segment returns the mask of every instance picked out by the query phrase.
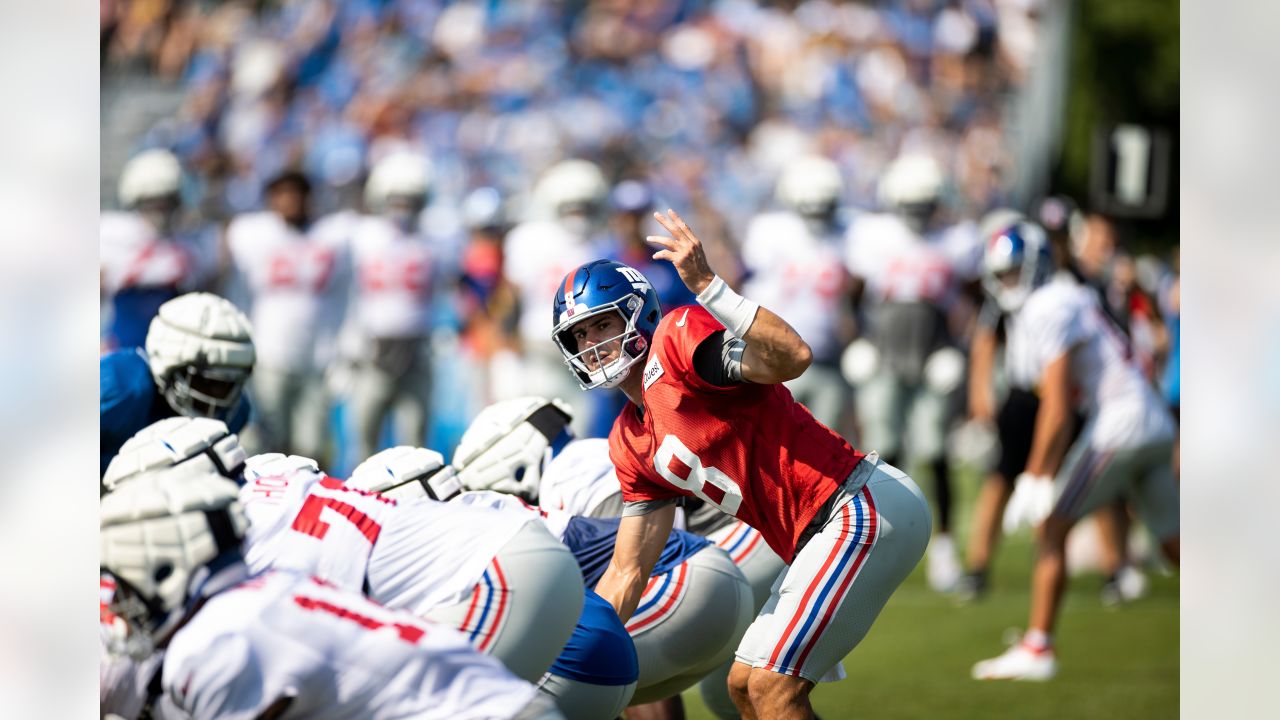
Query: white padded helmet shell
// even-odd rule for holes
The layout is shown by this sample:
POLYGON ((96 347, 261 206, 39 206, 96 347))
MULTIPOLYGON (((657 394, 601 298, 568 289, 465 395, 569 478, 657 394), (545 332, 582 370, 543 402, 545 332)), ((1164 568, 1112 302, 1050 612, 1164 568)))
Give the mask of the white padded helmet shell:
POLYGON ((945 181, 942 168, 933 157, 923 154, 908 154, 899 157, 892 162, 880 182, 878 189, 880 203, 885 207, 891 209, 937 202, 941 195, 945 181))
POLYGON ((433 170, 430 159, 425 154, 403 151, 391 154, 379 161, 373 168, 365 186, 365 202, 368 208, 375 211, 383 208, 390 197, 406 197, 425 198, 431 190, 433 170))
POLYGON ((561 162, 553 166, 544 173, 536 184, 534 194, 537 201, 554 212, 565 205, 591 204, 601 208, 607 196, 609 188, 605 178, 599 167, 592 162, 580 159, 569 159, 561 162))
POLYGON ((103 497, 100 504, 100 566, 129 592, 116 591, 119 605, 111 608, 123 617, 139 640, 161 632, 166 625, 174 622, 198 585, 211 574, 210 562, 233 551, 238 551, 249 524, 237 500, 238 485, 216 474, 185 465, 145 474, 119 486, 116 491, 103 497))
POLYGON ((163 303, 150 325, 146 340, 146 350, 153 377, 173 409, 181 414, 191 416, 212 413, 199 410, 194 404, 200 402, 217 411, 234 407, 256 360, 249 319, 228 301, 211 293, 189 293, 163 303), (214 397, 192 386, 195 375, 224 382, 229 389, 226 396, 214 397))
POLYGON ((182 173, 180 164, 176 156, 167 150, 159 149, 151 149, 138 154, 127 162, 122 171, 118 187, 119 200, 124 208, 130 208, 147 199, 176 195, 180 189, 182 173))
POLYGON ((782 204, 802 214, 816 214, 824 211, 839 201, 844 189, 843 181, 838 166, 828 158, 815 154, 798 158, 788 163, 783 169, 776 186, 776 198, 782 204))
POLYGON ((126 441, 110 463, 103 478, 103 484, 107 491, 113 491, 123 482, 148 472, 167 468, 193 461, 206 470, 235 481, 245 469, 246 453, 239 444, 237 435, 231 432, 223 422, 214 418, 190 417, 172 417, 158 421, 140 431, 126 441))
POLYGON ((544 463, 552 458, 552 441, 568 430, 573 411, 561 400, 530 396, 494 403, 480 412, 465 432, 455 453, 453 466, 458 469, 458 478, 468 490, 492 490, 521 496, 530 501, 536 500, 544 463))
POLYGON ((400 500, 424 498, 447 501, 462 491, 453 468, 445 463, 444 457, 438 452, 424 448, 408 446, 396 446, 375 454, 356 467, 346 484, 357 489, 381 493, 400 500))

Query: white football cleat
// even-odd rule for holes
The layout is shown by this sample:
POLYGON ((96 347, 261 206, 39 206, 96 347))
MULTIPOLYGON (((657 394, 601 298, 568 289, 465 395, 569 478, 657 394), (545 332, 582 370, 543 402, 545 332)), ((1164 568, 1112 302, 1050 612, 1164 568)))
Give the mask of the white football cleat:
POLYGON ((940 593, 948 593, 956 589, 963 574, 963 569, 959 561, 954 544, 949 535, 940 534, 934 536, 928 547, 926 566, 926 580, 931 589, 940 593))
POLYGON ((1013 680, 1046 681, 1054 677, 1057 670, 1056 657, 1051 647, 1040 651, 1034 650, 1019 642, 1011 647, 998 657, 978 662, 972 667, 971 676, 977 680, 1013 680))

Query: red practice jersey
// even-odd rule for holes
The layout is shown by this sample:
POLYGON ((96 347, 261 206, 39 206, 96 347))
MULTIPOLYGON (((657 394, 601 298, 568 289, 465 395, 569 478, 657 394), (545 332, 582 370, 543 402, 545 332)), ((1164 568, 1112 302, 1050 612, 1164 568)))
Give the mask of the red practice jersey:
POLYGON ((790 564, 798 539, 819 509, 865 455, 820 422, 781 384, 743 383, 724 388, 705 381, 693 368, 693 352, 704 339, 725 329, 703 307, 694 305, 678 308, 663 318, 656 329, 643 374, 644 411, 629 403, 617 418, 609 438, 610 458, 616 469, 624 500, 631 503, 694 495, 757 529, 774 551, 790 564))

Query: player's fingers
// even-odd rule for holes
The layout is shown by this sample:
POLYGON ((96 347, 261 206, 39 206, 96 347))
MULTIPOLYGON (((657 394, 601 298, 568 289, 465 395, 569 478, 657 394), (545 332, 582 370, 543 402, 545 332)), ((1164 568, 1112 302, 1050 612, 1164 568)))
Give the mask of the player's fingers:
POLYGON ((673 209, 669 209, 669 213, 676 225, 688 241, 695 244, 698 242, 696 237, 692 231, 678 213, 673 209))
POLYGON ((676 247, 675 241, 671 238, 663 236, 658 236, 650 235, 645 238, 647 242, 657 245, 660 245, 665 248, 672 249, 676 247))
POLYGON ((665 259, 674 262, 674 258, 670 250, 662 250, 655 253, 650 257, 655 260, 660 260, 665 259))
POLYGON ((682 234, 672 220, 657 212, 652 213, 655 218, 666 230, 672 234, 673 238, 681 238, 682 234))

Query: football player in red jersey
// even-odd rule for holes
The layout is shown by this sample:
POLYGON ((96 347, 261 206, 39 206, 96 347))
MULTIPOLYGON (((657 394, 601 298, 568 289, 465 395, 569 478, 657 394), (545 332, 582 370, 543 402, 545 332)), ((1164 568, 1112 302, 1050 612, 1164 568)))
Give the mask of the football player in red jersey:
POLYGON ((778 315, 736 294, 709 267, 701 243, 675 211, 654 215, 671 236, 648 238, 662 248, 652 257, 671 261, 700 304, 677 308, 663 319, 654 290, 640 272, 619 263, 595 260, 568 273, 555 299, 553 338, 582 387, 619 387, 629 399, 609 434, 610 456, 623 490, 624 514, 611 564, 595 589, 627 620, 635 611, 645 583, 671 529, 679 497, 695 497, 753 526, 788 566, 779 576, 769 599, 737 648, 728 688, 744 718, 812 718, 808 695, 817 681, 840 678, 839 661, 861 640, 889 597, 922 557, 932 528, 928 506, 913 480, 872 453, 866 456, 818 421, 780 384, 803 373, 812 358, 808 344, 778 315))

